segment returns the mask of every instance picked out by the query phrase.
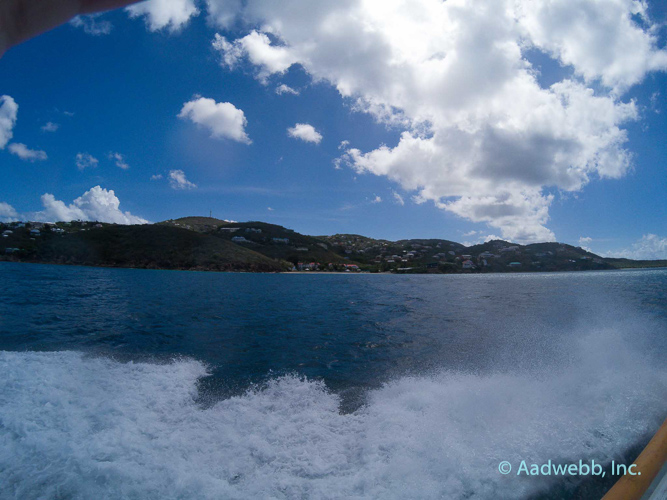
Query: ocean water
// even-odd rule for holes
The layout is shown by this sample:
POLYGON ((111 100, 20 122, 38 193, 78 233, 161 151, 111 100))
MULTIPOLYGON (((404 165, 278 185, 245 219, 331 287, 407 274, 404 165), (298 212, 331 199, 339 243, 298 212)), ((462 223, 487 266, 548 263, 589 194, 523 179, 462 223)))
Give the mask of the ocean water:
POLYGON ((293 275, 229 274, 91 268, 0 263, 0 498, 35 499, 173 498, 278 499, 334 498, 393 499, 599 498, 612 482, 590 477, 516 476, 518 463, 630 462, 667 415, 667 270, 495 275, 293 275), (515 467, 511 474, 500 475, 497 464, 505 459, 515 467))

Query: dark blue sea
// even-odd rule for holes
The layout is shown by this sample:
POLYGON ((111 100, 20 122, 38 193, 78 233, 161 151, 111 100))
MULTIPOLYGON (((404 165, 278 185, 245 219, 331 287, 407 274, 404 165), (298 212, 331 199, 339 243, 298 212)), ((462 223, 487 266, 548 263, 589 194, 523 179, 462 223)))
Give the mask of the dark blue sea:
POLYGON ((96 268, 0 263, 0 499, 339 499, 423 499, 599 498, 603 480, 590 477, 516 476, 519 463, 629 462, 667 415, 667 269, 543 274, 451 275, 371 275, 235 274, 96 268), (514 470, 505 476, 497 470, 500 461, 509 461, 514 470))

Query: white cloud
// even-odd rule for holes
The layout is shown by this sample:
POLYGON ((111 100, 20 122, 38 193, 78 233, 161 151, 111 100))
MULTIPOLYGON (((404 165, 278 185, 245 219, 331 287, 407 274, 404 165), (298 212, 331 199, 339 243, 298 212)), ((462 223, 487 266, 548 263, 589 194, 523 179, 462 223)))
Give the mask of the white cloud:
POLYGON ((653 234, 646 234, 638 241, 633 244, 631 248, 618 251, 607 252, 607 257, 613 257, 626 258, 640 260, 667 260, 667 237, 663 237, 653 234))
POLYGON ((298 123, 293 127, 287 129, 288 134, 290 137, 300 139, 306 142, 311 142, 316 144, 320 143, 323 137, 312 125, 303 123, 298 123))
POLYGON ((55 132, 59 129, 60 125, 56 123, 52 122, 48 122, 40 128, 44 132, 55 132))
POLYGON ((578 191, 595 178, 621 178, 632 166, 632 155, 624 148, 628 137, 622 126, 639 117, 634 101, 622 99, 624 90, 641 81, 649 71, 667 69, 667 51, 657 47, 657 26, 646 17, 645 2, 630 0, 552 0, 544 3, 527 0, 415 0, 318 2, 296 1, 248 2, 240 16, 248 26, 247 34, 230 41, 217 35, 213 45, 222 52, 223 63, 232 69, 243 62, 255 66, 260 82, 284 73, 294 64, 300 64, 313 80, 330 82, 355 108, 404 131, 398 143, 368 151, 347 148, 337 166, 345 162, 357 172, 385 176, 405 190, 415 193, 417 202, 429 201, 466 219, 499 229, 503 238, 523 242, 556 239, 547 225, 554 191, 578 191), (528 58, 536 49, 553 57, 552 64, 567 66, 570 75, 545 88, 528 58), (634 22, 633 15, 643 18, 641 23, 634 22))
POLYGON ((480 240, 483 240, 484 243, 491 241, 498 240, 502 240, 502 237, 494 234, 490 234, 483 237, 480 237, 480 240))
POLYGON ((375 195, 375 196, 370 202, 371 204, 375 204, 380 203, 383 201, 381 197, 377 195, 375 195))
POLYGON ((588 246, 593 240, 593 238, 589 237, 580 237, 578 241, 580 247, 589 252, 594 253, 592 249, 588 246))
POLYGON ((187 180, 185 174, 183 170, 171 170, 169 173, 169 181, 170 185, 173 189, 177 189, 186 190, 197 188, 196 184, 195 184, 187 180))
POLYGON ((151 180, 159 180, 163 178, 163 175, 161 174, 155 174, 150 177, 151 180))
POLYGON ((464 233, 463 236, 466 237, 474 236, 474 235, 478 234, 478 231, 472 230, 471 231, 464 233))
POLYGON ((17 156, 23 160, 32 162, 37 161, 43 161, 48 159, 47 155, 44 151, 38 150, 33 150, 28 148, 25 144, 19 143, 11 143, 8 147, 9 152, 17 156))
POLYGON ((123 155, 117 152, 109 152, 108 156, 110 160, 114 161, 116 166, 124 170, 126 170, 130 168, 129 164, 126 161, 123 155))
POLYGON ((12 97, 7 95, 2 95, 0 98, 0 149, 4 149, 7 144, 13 137, 13 129, 17 119, 18 105, 12 97))
POLYGON ((404 198, 397 192, 392 190, 392 194, 394 198, 396 203, 402 206, 406 205, 405 204, 404 198))
MULTIPOLYGON (((149 30, 154 31, 166 28, 172 32, 177 32, 187 24, 192 17, 196 17, 199 13, 196 4, 201 3, 194 0, 148 0, 125 8, 132 18, 144 16, 149 30)), ((242 6, 242 0, 206 0, 209 23, 225 29, 231 27, 240 11, 242 6)))
POLYGON ((213 43, 213 47, 221 52, 223 64, 231 69, 237 66, 241 60, 246 59, 253 65, 258 67, 257 77, 260 82, 266 84, 269 76, 275 74, 282 74, 298 60, 287 47, 273 45, 266 34, 256 31, 252 31, 247 35, 230 43, 223 36, 216 34, 213 43))
POLYGON ((27 215, 28 220, 44 221, 94 220, 104 222, 123 224, 144 224, 149 222, 128 212, 123 212, 119 209, 120 201, 116 196, 113 190, 104 189, 99 186, 95 186, 76 199, 69 205, 55 198, 52 194, 46 193, 41 198, 44 210, 27 215))
POLYGON ((194 0, 149 0, 127 7, 126 9, 132 18, 145 16, 147 27, 152 31, 156 31, 166 29, 172 32, 176 32, 186 25, 191 17, 198 15, 199 12, 195 5, 194 0))
POLYGON ((252 142, 246 134, 245 129, 247 122, 243 111, 237 108, 232 104, 228 102, 216 103, 214 99, 200 97, 184 104, 178 117, 182 119, 188 119, 195 123, 208 129, 214 138, 227 138, 247 144, 252 142))
POLYGON ((209 16, 209 22, 223 28, 229 28, 234 22, 237 15, 241 9, 242 5, 241 0, 207 0, 206 4, 209 16))
MULTIPOLYGON (((347 162, 345 156, 343 157, 334 158, 333 162, 334 166, 334 169, 338 170, 342 170, 342 165, 347 162)), ((343 151, 347 150, 348 146, 349 146, 350 142, 349 140, 344 140, 339 144, 338 149, 343 151)))
POLYGON ((267 210, 269 211, 273 211, 275 210, 271 207, 267 207, 267 210))
POLYGON ((83 170, 87 168, 95 168, 99 165, 99 160, 87 153, 78 153, 76 156, 76 165, 79 170, 83 170))
POLYGON ((282 84, 277 87, 275 91, 278 95, 289 94, 295 95, 299 95, 299 91, 285 84, 282 84))
POLYGON ((645 30, 632 18, 636 16, 650 25, 650 21, 647 17, 647 5, 644 1, 630 0, 607 0, 603 2, 586 0, 569 0, 567 1, 537 2, 527 1, 516 2, 516 12, 520 25, 533 45, 560 60, 563 64, 571 67, 588 81, 600 80, 602 84, 610 88, 621 90, 639 82, 648 71, 667 69, 667 52, 657 49, 657 26, 645 30))
POLYGON ((87 34, 95 36, 108 35, 113 30, 113 26, 109 21, 103 20, 98 20, 99 14, 95 14, 93 15, 84 15, 75 17, 69 22, 72 26, 83 29, 83 31, 87 34))
POLYGON ((9 222, 18 220, 19 215, 15 209, 9 204, 4 202, 0 202, 0 222, 9 222))

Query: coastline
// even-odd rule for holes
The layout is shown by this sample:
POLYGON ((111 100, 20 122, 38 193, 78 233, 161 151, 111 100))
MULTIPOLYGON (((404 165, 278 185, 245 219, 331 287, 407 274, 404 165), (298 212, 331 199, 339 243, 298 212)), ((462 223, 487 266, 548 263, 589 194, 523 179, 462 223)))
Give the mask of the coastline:
POLYGON ((633 267, 606 269, 568 270, 540 271, 516 270, 503 272, 497 271, 474 272, 464 271, 460 272, 438 273, 399 273, 387 271, 379 272, 347 272, 325 271, 255 271, 235 269, 229 270, 224 270, 197 268, 177 268, 155 267, 119 266, 99 264, 79 264, 55 262, 25 261, 0 257, 0 264, 5 263, 36 265, 43 265, 108 269, 127 269, 153 271, 170 271, 193 272, 227 274, 269 274, 292 275, 387 275, 426 276, 471 275, 491 275, 546 274, 603 272, 643 270, 656 270, 667 269, 667 266, 643 267, 633 267))

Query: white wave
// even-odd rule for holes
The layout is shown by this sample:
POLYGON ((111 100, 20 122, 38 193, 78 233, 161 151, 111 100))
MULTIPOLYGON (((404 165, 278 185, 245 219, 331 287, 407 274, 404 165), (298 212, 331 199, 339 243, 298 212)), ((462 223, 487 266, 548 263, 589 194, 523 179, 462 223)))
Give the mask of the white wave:
POLYGON ((0 352, 0 498, 42 498, 230 498, 519 498, 550 486, 546 479, 499 475, 497 467, 500 460, 537 462, 611 459, 658 426, 667 396, 667 377, 608 331, 584 339, 570 365, 558 372, 535 375, 499 374, 484 376, 446 372, 426 377, 404 377, 370 393, 367 405, 352 414, 339 413, 339 398, 320 383, 289 375, 271 380, 266 386, 203 408, 195 403, 197 380, 208 372, 202 363, 184 359, 167 364, 126 363, 69 352, 36 353, 0 352))

